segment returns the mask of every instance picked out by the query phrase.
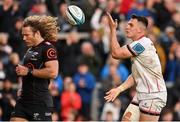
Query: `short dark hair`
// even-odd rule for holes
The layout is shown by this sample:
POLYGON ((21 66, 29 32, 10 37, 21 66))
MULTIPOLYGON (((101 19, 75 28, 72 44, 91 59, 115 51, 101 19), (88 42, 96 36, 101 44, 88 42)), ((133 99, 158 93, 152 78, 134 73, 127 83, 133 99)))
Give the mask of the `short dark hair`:
POLYGON ((144 25, 145 25, 146 28, 148 25, 148 21, 146 17, 144 16, 138 16, 134 14, 130 17, 133 19, 136 19, 144 25))

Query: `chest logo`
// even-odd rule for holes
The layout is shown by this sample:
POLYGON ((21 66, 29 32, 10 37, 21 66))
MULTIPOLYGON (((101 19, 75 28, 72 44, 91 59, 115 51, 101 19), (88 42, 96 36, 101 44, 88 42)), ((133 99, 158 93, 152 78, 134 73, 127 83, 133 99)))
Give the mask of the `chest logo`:
POLYGON ((27 63, 26 66, 27 67, 31 69, 34 69, 34 65, 31 63, 27 63))
POLYGON ((37 60, 37 58, 38 52, 31 52, 31 58, 29 59, 33 60, 37 60))

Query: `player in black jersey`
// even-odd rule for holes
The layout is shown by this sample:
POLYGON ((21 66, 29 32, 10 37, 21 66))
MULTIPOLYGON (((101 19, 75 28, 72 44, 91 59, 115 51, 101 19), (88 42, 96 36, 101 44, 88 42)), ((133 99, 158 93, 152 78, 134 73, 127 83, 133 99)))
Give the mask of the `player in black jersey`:
POLYGON ((57 76, 58 72, 58 66, 57 53, 55 47, 49 42, 52 41, 56 41, 57 39, 58 27, 57 28, 56 18, 54 18, 50 16, 38 16, 34 15, 36 16, 31 16, 26 18, 23 25, 22 32, 23 39, 29 48, 26 53, 24 57, 24 61, 22 65, 17 65, 16 70, 17 75, 22 76, 23 79, 22 84, 22 92, 20 96, 17 101, 15 108, 12 112, 11 117, 11 121, 38 121, 36 120, 42 121, 46 120, 47 121, 51 121, 52 119, 51 115, 52 113, 53 103, 52 98, 49 92, 48 87, 51 79, 53 79, 57 76))

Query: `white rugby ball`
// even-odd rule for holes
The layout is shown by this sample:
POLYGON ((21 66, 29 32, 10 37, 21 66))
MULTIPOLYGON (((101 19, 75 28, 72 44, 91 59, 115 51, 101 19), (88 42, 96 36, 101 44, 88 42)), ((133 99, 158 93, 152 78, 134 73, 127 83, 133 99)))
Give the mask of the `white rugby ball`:
POLYGON ((84 23, 85 21, 85 16, 83 12, 78 6, 74 5, 70 5, 70 7, 69 5, 66 11, 66 18, 69 23, 73 25, 80 25, 84 23))

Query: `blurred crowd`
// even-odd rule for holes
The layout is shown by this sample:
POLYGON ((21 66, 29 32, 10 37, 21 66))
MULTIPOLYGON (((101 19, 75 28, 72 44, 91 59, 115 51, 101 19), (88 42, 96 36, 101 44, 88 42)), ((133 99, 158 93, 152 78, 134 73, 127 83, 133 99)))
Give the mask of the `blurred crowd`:
POLYGON ((59 40, 53 44, 57 47, 59 59, 59 74, 57 78, 52 81, 49 87, 51 93, 53 97, 55 106, 53 114, 53 121, 57 121, 61 120, 66 121, 100 120, 107 121, 115 121, 120 120, 128 104, 135 93, 134 87, 121 94, 113 103, 106 103, 104 99, 105 92, 111 88, 117 86, 126 80, 126 79, 131 72, 131 66, 130 59, 122 60, 116 60, 112 58, 109 52, 109 30, 106 11, 110 12, 113 18, 118 20, 117 36, 119 43, 122 46, 132 41, 125 37, 125 27, 132 14, 146 16, 149 22, 147 36, 153 41, 160 59, 164 76, 168 91, 168 98, 167 105, 164 109, 159 120, 168 121, 180 120, 180 0, 0 0, 0 121, 8 121, 12 110, 16 102, 17 94, 17 90, 21 87, 22 79, 16 75, 15 70, 16 65, 23 63, 23 56, 26 52, 27 48, 21 36, 21 31, 23 20, 26 17, 32 15, 50 15, 56 17, 60 28, 59 36, 59 40), (65 11, 70 4, 78 5, 82 9, 85 14, 86 20, 84 24, 79 26, 73 26, 68 23, 65 18, 65 11))

